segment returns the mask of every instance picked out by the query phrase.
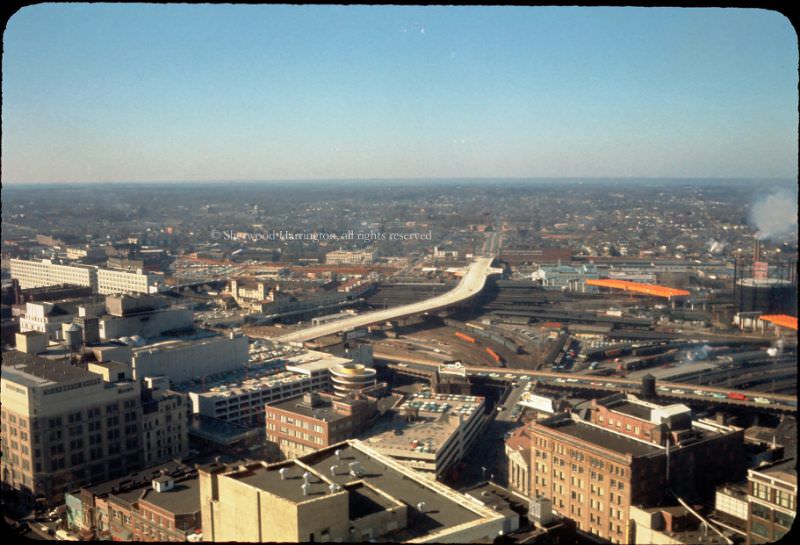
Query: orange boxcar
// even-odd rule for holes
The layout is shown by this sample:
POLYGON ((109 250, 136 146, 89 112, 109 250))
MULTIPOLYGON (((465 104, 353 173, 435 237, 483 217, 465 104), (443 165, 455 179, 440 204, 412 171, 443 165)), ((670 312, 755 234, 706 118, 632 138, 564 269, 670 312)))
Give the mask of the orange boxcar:
POLYGON ((456 331, 455 336, 461 339, 471 343, 475 343, 476 341, 474 338, 462 333, 456 331))
POLYGON ((500 355, 499 355, 494 351, 490 348, 488 346, 485 350, 497 363, 501 363, 502 359, 500 355))

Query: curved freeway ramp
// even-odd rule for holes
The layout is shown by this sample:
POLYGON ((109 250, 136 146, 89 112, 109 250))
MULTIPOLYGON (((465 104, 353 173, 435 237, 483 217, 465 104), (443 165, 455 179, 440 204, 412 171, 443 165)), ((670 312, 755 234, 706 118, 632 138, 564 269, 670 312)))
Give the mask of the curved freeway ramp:
POLYGON ((426 300, 383 310, 375 311, 296 331, 275 339, 280 342, 302 342, 355 329, 361 327, 440 309, 469 299, 481 292, 489 275, 499 274, 501 269, 491 267, 493 257, 481 257, 471 264, 457 286, 448 292, 426 300))

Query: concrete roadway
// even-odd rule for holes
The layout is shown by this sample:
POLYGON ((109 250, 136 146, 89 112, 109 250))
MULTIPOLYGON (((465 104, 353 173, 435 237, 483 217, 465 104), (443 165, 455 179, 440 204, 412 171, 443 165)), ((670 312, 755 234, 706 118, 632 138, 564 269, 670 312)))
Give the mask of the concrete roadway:
POLYGON ((491 267, 493 257, 479 257, 471 264, 459 283, 455 288, 443 294, 426 300, 387 309, 370 312, 325 324, 300 330, 275 339, 279 342, 302 342, 359 328, 374 324, 381 323, 408 316, 437 310, 466 300, 478 294, 482 290, 489 275, 499 274, 502 270, 491 267))
MULTIPOLYGON (((740 390, 702 385, 657 381, 657 387, 669 388, 670 392, 658 391, 659 395, 681 399, 711 401, 733 405, 755 407, 762 409, 781 410, 796 413, 797 396, 784 395, 761 391, 747 390, 740 390), (747 396, 748 400, 744 401, 727 398, 710 398, 714 393, 724 395, 730 392, 738 392, 747 396), (771 400, 772 404, 759 404, 749 399, 754 397, 763 397, 771 400), (706 395, 696 395, 695 391, 701 391, 706 395), (787 402, 796 404, 791 406, 787 402)), ((522 376, 528 376, 532 378, 547 381, 547 386, 551 387, 572 389, 584 387, 599 390, 606 390, 612 393, 625 388, 639 388, 642 381, 613 377, 603 377, 588 375, 576 375, 544 371, 533 371, 509 368, 501 368, 474 366, 466 365, 465 369, 469 375, 495 373, 499 374, 502 380, 515 380, 522 376), (514 379, 507 379, 503 375, 511 375, 514 379)), ((410 358, 402 358, 381 352, 380 360, 407 362, 418 368, 428 369, 432 372, 441 364, 420 358, 412 363, 410 358)), ((390 364, 389 368, 394 368, 398 364, 390 364)))

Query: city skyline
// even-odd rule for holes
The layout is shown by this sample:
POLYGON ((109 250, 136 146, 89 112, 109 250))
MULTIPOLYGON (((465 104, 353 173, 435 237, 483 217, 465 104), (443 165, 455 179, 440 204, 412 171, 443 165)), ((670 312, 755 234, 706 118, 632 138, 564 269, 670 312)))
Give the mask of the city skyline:
POLYGON ((3 183, 160 182, 164 181, 473 178, 715 178, 794 179, 797 175, 797 47, 790 23, 778 13, 755 9, 515 8, 256 6, 41 5, 23 8, 9 22, 4 41, 3 183))

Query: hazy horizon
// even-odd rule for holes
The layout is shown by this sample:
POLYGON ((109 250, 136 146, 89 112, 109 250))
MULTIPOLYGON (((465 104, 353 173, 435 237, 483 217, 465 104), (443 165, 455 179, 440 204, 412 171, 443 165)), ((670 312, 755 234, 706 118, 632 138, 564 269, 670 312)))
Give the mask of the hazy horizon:
POLYGON ((367 182, 378 185, 400 183, 409 185, 424 184, 439 184, 443 185, 458 184, 468 185, 486 183, 535 185, 541 183, 554 183, 593 184, 612 183, 619 184, 641 182, 701 183, 705 182, 738 185, 750 182, 763 182, 777 185, 786 184, 795 184, 796 180, 789 178, 743 177, 647 177, 643 176, 621 177, 549 177, 491 177, 387 178, 351 178, 329 179, 318 178, 296 179, 260 179, 182 180, 126 180, 104 181, 83 181, 65 182, 61 181, 27 182, 3 181, 3 185, 11 187, 44 187, 55 186, 63 188, 104 185, 122 186, 137 185, 163 186, 168 185, 209 185, 227 183, 248 185, 297 183, 303 185, 322 184, 356 184, 367 182))
POLYGON ((7 183, 173 183, 332 180, 595 178, 650 179, 797 179, 797 36, 789 21, 778 12, 741 8, 464 7, 94 4, 27 5, 10 18, 4 37, 2 182, 7 183))

